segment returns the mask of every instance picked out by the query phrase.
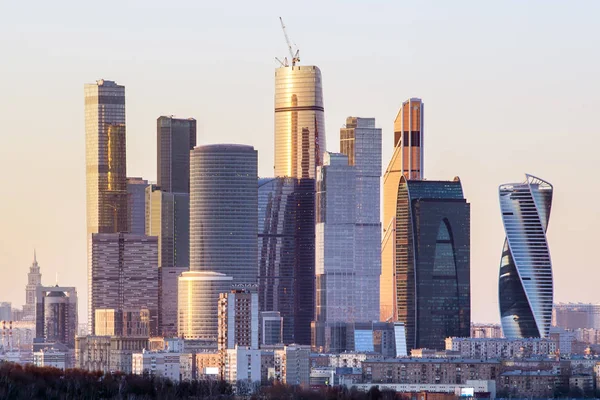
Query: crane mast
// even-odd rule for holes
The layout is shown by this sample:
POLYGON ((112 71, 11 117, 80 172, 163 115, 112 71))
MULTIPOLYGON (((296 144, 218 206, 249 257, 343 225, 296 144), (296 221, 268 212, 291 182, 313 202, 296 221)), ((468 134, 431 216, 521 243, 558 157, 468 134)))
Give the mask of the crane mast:
MULTIPOLYGON (((290 40, 284 23, 281 17, 279 17, 281 25, 289 51, 291 62, 291 67, 295 66, 299 61, 300 63, 299 49, 294 50, 291 40, 290 40)), ((287 57, 282 61, 278 59, 276 60, 283 66, 288 67, 289 65, 287 57)))

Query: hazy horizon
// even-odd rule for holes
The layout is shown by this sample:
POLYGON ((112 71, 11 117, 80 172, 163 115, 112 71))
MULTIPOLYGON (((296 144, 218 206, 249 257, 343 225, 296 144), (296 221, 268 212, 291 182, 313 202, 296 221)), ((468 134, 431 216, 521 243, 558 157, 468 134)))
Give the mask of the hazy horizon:
POLYGON ((374 117, 383 131, 383 166, 385 170, 393 151, 393 121, 403 101, 416 96, 425 102, 424 146, 425 178, 447 180, 459 175, 471 210, 471 265, 472 321, 498 322, 498 272, 504 236, 497 196, 499 184, 523 181, 527 172, 552 183, 555 195, 547 234, 553 263, 555 301, 600 302, 594 279, 600 263, 594 255, 600 216, 595 210, 600 188, 593 183, 599 144, 597 116, 600 105, 600 25, 596 24, 600 3, 548 1, 485 3, 473 1, 452 2, 430 1, 415 3, 337 1, 292 3, 260 2, 227 4, 181 1, 171 5, 152 0, 144 3, 107 1, 99 11, 81 2, 45 3, 1 3, 0 12, 9 16, 0 27, 0 121, 4 143, 0 148, 2 229, 0 235, 0 301, 11 301, 16 308, 25 303, 25 286, 35 247, 45 285, 58 284, 78 287, 80 322, 86 321, 87 279, 85 200, 84 84, 103 78, 126 86, 127 175, 156 181, 156 118, 164 114, 198 120, 198 145, 225 142, 251 144, 259 151, 259 176, 273 176, 274 70, 278 65, 274 57, 289 57, 278 17, 283 16, 290 37, 300 49, 301 65, 317 65, 322 71, 328 151, 339 151, 339 130, 347 116, 374 117))

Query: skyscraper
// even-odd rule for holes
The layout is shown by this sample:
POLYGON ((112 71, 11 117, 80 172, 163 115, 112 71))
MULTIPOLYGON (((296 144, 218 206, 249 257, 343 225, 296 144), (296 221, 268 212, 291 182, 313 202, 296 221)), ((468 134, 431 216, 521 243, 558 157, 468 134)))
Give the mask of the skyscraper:
POLYGON ((330 153, 324 153, 324 165, 317 167, 317 181, 316 204, 317 215, 316 222, 316 261, 315 265, 316 281, 316 323, 320 325, 325 323, 348 322, 355 322, 357 317, 355 296, 358 289, 356 282, 358 278, 354 267, 355 189, 356 175, 354 167, 348 165, 348 157, 342 154, 330 153))
POLYGON ((283 343, 293 343, 310 344, 311 339, 310 325, 314 317, 314 259, 315 229, 314 213, 315 207, 314 180, 309 178, 301 179, 279 177, 281 178, 262 178, 258 180, 258 227, 259 297, 260 311, 279 311, 283 321, 283 343))
POLYGON ((39 285, 36 290, 36 337, 42 339, 47 343, 62 343, 74 349, 78 323, 77 306, 77 293, 75 287, 59 287, 58 285, 46 287, 39 285))
POLYGON ((95 309, 115 309, 117 312, 148 309, 150 314, 150 335, 157 335, 158 303, 158 245, 156 237, 121 233, 113 234, 92 234, 89 242, 88 293, 88 330, 94 335, 95 309))
POLYGON ((397 198, 397 212, 394 219, 394 225, 386 233, 383 245, 390 246, 393 255, 392 262, 384 266, 381 277, 381 320, 404 322, 408 349, 420 348, 443 349, 446 336, 468 337, 470 332, 470 204, 465 200, 460 180, 456 178, 452 181, 430 181, 408 180, 402 175, 397 198))
POLYGON ((317 66, 293 66, 277 68, 275 72, 275 177, 315 178, 316 167, 321 164, 321 156, 326 149, 322 84, 321 72, 317 66))
POLYGON ((41 277, 40 268, 37 261, 36 252, 34 249, 33 261, 30 267, 30 270, 28 274, 28 282, 26 288, 26 302, 23 306, 23 319, 25 320, 34 321, 36 316, 36 294, 37 288, 41 286, 41 277))
POLYGON ((159 331, 163 336, 177 336, 177 278, 183 272, 189 270, 189 193, 178 193, 164 192, 155 185, 151 185, 146 188, 146 235, 158 237, 159 296, 159 313, 158 317, 159 331))
POLYGON ((257 197, 257 151, 251 146, 228 144, 197 146, 191 154, 190 233, 190 270, 195 271, 212 271, 232 276, 234 284, 256 284, 258 271, 257 260, 257 216, 258 212, 257 197))
POLYGON ((369 118, 347 117, 345 128, 340 128, 340 153, 347 155, 349 164, 355 168, 355 197, 354 216, 355 220, 354 237, 354 267, 356 275, 361 278, 356 281, 359 286, 356 291, 355 315, 357 321, 365 322, 379 320, 380 298, 379 289, 381 270, 381 230, 380 197, 382 154, 382 132, 380 128, 375 128, 375 118, 369 118))
POLYGON ((84 89, 85 95, 86 160, 87 212, 87 233, 111 233, 127 231, 128 221, 127 212, 126 155, 125 102, 125 88, 112 81, 100 80, 93 84, 86 84, 84 89))
POLYGON ((143 179, 140 177, 128 177, 127 180, 128 208, 128 227, 127 232, 132 234, 143 235, 145 234, 145 223, 146 217, 145 192, 148 185, 148 181, 143 179))
POLYGON ((394 309, 392 300, 395 296, 387 279, 391 277, 396 265, 395 251, 396 241, 396 231, 395 227, 401 177, 408 179, 423 179, 423 171, 424 159, 423 154, 424 104, 420 99, 412 98, 403 103, 394 122, 394 151, 383 177, 383 234, 381 246, 381 260, 382 270, 380 290, 380 315, 382 320, 393 320, 394 309), (383 277, 387 272, 388 278, 383 277))
POLYGON ((499 291, 500 313, 503 332, 506 338, 518 338, 535 337, 548 338, 552 319, 553 293, 552 264, 546 235, 552 202, 553 188, 551 184, 526 173, 526 181, 522 183, 504 184, 499 187, 500 206, 506 236, 500 266, 499 291))
POLYGON ((196 120, 192 118, 184 119, 178 119, 171 116, 162 116, 157 119, 157 183, 163 192, 189 193, 190 189, 190 152, 196 145, 196 120))

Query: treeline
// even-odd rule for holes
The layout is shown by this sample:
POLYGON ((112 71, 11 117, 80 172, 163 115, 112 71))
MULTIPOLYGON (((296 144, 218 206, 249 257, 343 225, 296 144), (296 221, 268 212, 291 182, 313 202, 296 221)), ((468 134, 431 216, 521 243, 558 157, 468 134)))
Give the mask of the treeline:
POLYGON ((305 389, 278 384, 271 386, 258 387, 254 394, 247 396, 236 396, 231 385, 222 381, 209 381, 173 382, 167 379, 136 375, 110 374, 74 369, 63 371, 59 369, 29 365, 23 366, 14 363, 0 362, 0 399, 49 399, 53 400, 74 399, 117 399, 121 400, 172 399, 233 399, 242 398, 256 400, 294 400, 298 399, 307 400, 347 400, 391 400, 396 398, 393 392, 380 392, 376 387, 365 393, 355 389, 331 388, 316 390, 305 389))

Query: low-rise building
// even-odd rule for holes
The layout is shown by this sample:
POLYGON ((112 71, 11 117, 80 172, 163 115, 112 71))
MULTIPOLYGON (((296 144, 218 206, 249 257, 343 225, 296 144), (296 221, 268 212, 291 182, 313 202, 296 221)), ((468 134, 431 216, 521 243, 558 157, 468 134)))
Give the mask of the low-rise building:
POLYGON ((174 382, 178 382, 181 380, 180 367, 180 353, 155 351, 145 351, 132 353, 132 365, 131 369, 133 374, 148 376, 155 376, 168 379, 174 382))
POLYGON ((274 379, 291 386, 299 385, 304 386, 308 386, 310 381, 310 346, 300 345, 290 345, 274 351, 275 376, 274 379))
POLYGON ((498 385, 498 395, 504 397, 543 398, 553 397, 555 388, 561 384, 561 376, 551 371, 527 371, 515 370, 502 373, 498 385))
POLYGON ((63 370, 74 367, 71 363, 71 354, 68 352, 51 349, 45 350, 45 349, 33 353, 33 364, 38 367, 52 367, 57 368, 63 370))
POLYGON ((197 379, 202 380, 219 379, 221 375, 221 371, 223 362, 223 355, 215 349, 214 351, 203 351, 195 353, 195 362, 197 374, 197 379))
POLYGON ((551 340, 539 338, 508 339, 496 338, 467 338, 451 337, 446 339, 446 350, 457 351, 461 358, 482 359, 526 358, 534 356, 544 356, 556 354, 557 349, 557 344, 555 340, 551 340))
POLYGON ((111 372, 118 372, 131 373, 132 359, 132 354, 148 348, 149 344, 147 337, 122 337, 100 336, 77 336, 75 343, 75 348, 76 368, 92 371, 111 372))
POLYGON ((426 359, 416 358, 408 359, 368 359, 362 362, 363 376, 364 382, 369 383, 427 384, 464 384, 468 380, 496 380, 499 375, 501 364, 499 360, 450 359, 426 359))
POLYGON ((224 368, 223 379, 235 386, 237 394, 248 394, 253 392, 256 387, 260 386, 261 378, 261 350, 248 347, 243 347, 237 346, 233 349, 226 349, 224 355, 224 368))

